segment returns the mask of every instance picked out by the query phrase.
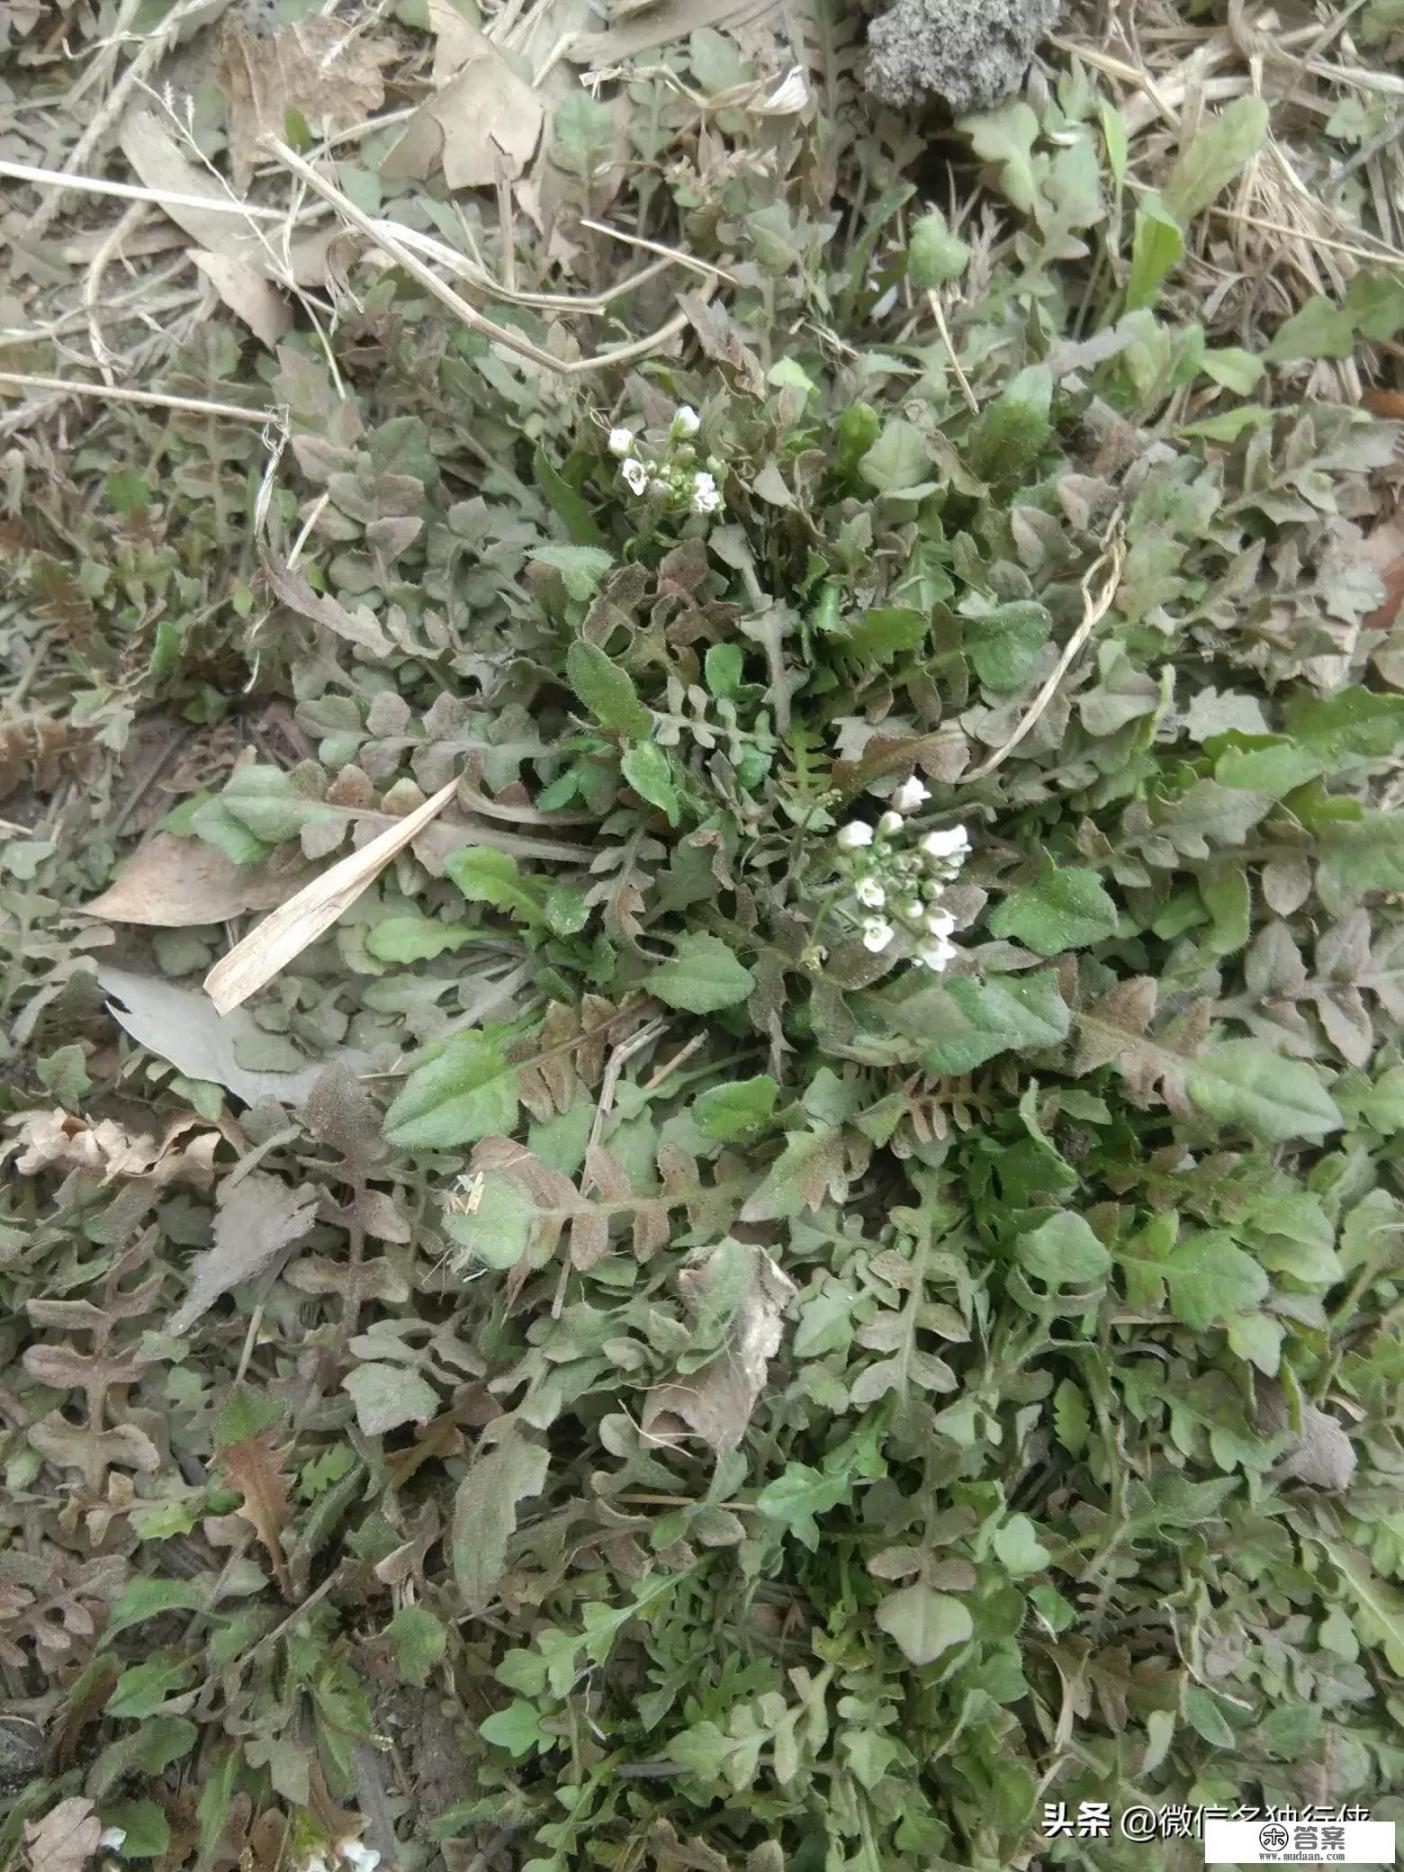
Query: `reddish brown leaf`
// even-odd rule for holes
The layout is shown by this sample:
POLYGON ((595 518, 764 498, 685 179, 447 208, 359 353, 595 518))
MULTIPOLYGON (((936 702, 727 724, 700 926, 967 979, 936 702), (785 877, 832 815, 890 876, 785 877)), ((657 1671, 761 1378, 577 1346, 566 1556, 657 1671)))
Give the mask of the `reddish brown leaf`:
POLYGON ((252 1524, 259 1540, 269 1555, 278 1584, 286 1597, 292 1597, 291 1584, 280 1535, 290 1520, 289 1478, 282 1469, 281 1453, 272 1447, 271 1432, 266 1430, 226 1449, 223 1454, 226 1478, 230 1486, 243 1495, 243 1504, 238 1513, 252 1524))

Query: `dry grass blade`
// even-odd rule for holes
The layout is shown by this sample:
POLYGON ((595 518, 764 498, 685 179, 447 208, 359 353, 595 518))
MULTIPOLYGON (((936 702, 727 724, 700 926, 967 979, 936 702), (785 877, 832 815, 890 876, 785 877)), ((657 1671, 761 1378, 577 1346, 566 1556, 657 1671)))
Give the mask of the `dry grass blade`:
POLYGON ((1053 670, 1007 742, 986 761, 963 777, 966 783, 984 779, 997 770, 1027 736, 1050 704, 1068 670, 1100 619, 1106 615, 1116 596, 1124 560, 1124 549, 1119 539, 1113 539, 1089 569, 1083 580, 1084 617, 1066 645, 1053 670), (1104 564, 1109 568, 1101 589, 1094 596, 1091 589, 1093 579, 1104 564))
POLYGON ((251 409, 216 401, 139 390, 98 383, 80 383, 50 376, 0 371, 0 384, 12 384, 22 388, 43 389, 66 395, 96 397, 105 401, 130 403, 255 423, 281 425, 282 419, 278 412, 266 409, 251 409))
POLYGON ((221 1014, 227 1014, 268 982, 323 933, 365 891, 387 865, 449 804, 457 789, 456 779, 361 849, 345 857, 268 916, 209 971, 203 986, 221 1014))

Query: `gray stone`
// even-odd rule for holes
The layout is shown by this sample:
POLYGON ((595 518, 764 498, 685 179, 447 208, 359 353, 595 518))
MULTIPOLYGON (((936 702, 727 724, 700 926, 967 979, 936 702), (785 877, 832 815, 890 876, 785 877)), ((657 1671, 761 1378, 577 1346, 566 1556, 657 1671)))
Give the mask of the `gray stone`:
POLYGON ((1039 40, 1056 24, 1065 0, 897 0, 870 25, 867 86, 881 101, 900 106, 932 98, 943 100, 956 113, 989 108, 1020 85, 1039 40))

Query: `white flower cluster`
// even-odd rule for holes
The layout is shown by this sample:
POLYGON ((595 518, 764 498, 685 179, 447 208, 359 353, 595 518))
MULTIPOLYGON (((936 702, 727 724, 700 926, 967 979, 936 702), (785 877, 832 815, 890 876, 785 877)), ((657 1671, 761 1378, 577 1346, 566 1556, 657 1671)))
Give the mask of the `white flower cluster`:
POLYGON ((667 431, 663 453, 647 460, 636 432, 621 425, 610 430, 607 447, 620 461, 620 473, 634 495, 646 496, 698 515, 709 515, 720 511, 722 498, 717 479, 718 464, 710 459, 706 467, 699 466, 691 442, 700 429, 700 418, 694 408, 685 404, 677 409, 667 431))
MULTIPOLYGON (((330 1872, 335 1872, 343 1866, 347 1872, 375 1872, 381 1860, 380 1852, 363 1844, 359 1839, 348 1837, 338 1842, 333 1852, 333 1863, 330 1872)), ((326 1860, 317 1854, 305 1862, 301 1872, 329 1872, 326 1860)))
POLYGON ((911 958, 920 966, 942 973, 958 952, 952 940, 954 917, 941 906, 945 890, 970 854, 970 838, 964 825, 926 833, 911 847, 907 838, 912 829, 906 816, 918 810, 930 795, 922 780, 912 777, 893 793, 891 808, 873 825, 862 819, 851 820, 838 831, 836 843, 844 854, 855 900, 870 913, 861 923, 863 945, 874 954, 887 951, 901 926, 915 942, 911 958))

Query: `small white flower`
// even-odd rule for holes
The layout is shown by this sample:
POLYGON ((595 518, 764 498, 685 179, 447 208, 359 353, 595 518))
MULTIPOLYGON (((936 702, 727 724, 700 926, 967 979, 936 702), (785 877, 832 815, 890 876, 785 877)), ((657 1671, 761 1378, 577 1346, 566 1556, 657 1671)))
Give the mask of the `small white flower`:
POLYGON ((915 958, 918 964, 935 972, 943 972, 957 952, 955 946, 941 937, 937 937, 924 944, 917 950, 915 958))
POLYGON ((698 473, 694 481, 691 499, 691 510, 697 514, 706 514, 714 512, 720 507, 721 497, 714 478, 711 474, 704 471, 698 473))
POLYGON ((841 850, 854 851, 871 845, 874 835, 872 826, 859 818, 845 824, 837 833, 837 842, 841 850))
POLYGON ((685 405, 679 407, 672 420, 669 432, 676 438, 691 438, 699 432, 700 420, 696 410, 691 406, 685 405))
POLYGON ((963 825, 930 832, 920 840, 920 850, 930 858, 943 861, 963 860, 970 850, 969 833, 963 825))
POLYGON ((629 428, 621 426, 610 429, 608 440, 609 451, 617 457, 625 457, 630 455, 634 444, 634 433, 629 428))
POLYGON ((892 797, 892 803, 899 813, 907 814, 917 810, 930 796, 929 790, 915 774, 897 788, 892 797))
POLYGON ((862 926, 862 939, 864 947, 874 953, 880 953, 888 947, 894 937, 894 930, 891 924, 880 917, 872 917, 865 920, 862 926))
POLYGON ((338 1846, 338 1852, 347 1865, 355 1872, 374 1872, 380 1862, 382 1854, 377 1850, 368 1847, 360 1840, 348 1838, 341 1841, 338 1846))
POLYGON ((860 903, 871 909, 883 909, 886 903, 886 894, 882 885, 874 878, 863 878, 856 884, 855 893, 860 903))
POLYGON ((120 1853, 126 1837, 126 1830, 119 1826, 109 1826, 102 1831, 97 1842, 98 1848, 120 1853))
POLYGON ((621 471, 630 489, 636 494, 642 494, 649 485, 649 474, 644 464, 636 458, 631 457, 622 462, 621 471))
POLYGON ((922 922, 925 915, 925 906, 920 899, 911 899, 902 906, 902 914, 910 922, 922 922))
POLYGON ((880 817, 877 823, 878 832, 886 836, 891 836, 902 829, 904 823, 901 813, 892 811, 885 811, 880 817))
POLYGON ((949 938, 955 928, 955 918, 948 912, 932 909, 927 912, 924 918, 925 929, 932 937, 949 938))

